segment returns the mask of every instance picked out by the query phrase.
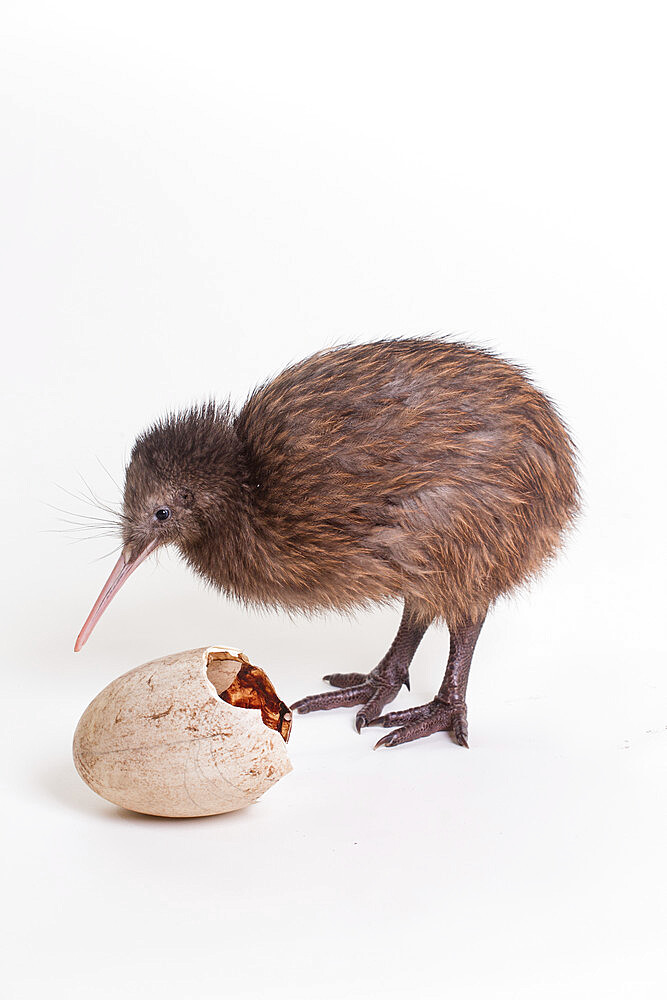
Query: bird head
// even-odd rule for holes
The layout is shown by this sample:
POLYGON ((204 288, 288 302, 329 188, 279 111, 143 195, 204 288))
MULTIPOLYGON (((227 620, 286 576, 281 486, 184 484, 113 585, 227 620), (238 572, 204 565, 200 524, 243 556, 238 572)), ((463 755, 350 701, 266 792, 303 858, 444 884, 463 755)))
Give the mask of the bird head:
POLYGON ((238 448, 228 408, 211 403, 177 414, 172 414, 157 423, 137 438, 126 470, 121 517, 122 552, 79 633, 74 648, 77 652, 83 647, 105 609, 128 578, 149 555, 165 545, 173 544, 186 556, 203 539, 216 533, 215 529, 235 488, 239 487, 238 448))

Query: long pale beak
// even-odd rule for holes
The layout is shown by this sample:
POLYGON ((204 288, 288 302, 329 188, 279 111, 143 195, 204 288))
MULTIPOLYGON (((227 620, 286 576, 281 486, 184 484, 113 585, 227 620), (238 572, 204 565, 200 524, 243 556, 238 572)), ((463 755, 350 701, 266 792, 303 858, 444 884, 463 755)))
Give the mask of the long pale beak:
POLYGON ((115 595, 124 583, 134 571, 148 556, 158 544, 157 540, 152 540, 134 556, 126 547, 117 562, 102 589, 75 642, 74 651, 78 652, 85 644, 99 619, 115 595))

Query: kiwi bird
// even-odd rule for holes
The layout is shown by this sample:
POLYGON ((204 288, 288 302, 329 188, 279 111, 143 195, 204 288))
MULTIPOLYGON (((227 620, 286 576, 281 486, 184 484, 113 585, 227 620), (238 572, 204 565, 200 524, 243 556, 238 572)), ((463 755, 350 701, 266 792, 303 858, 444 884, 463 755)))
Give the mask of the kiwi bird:
POLYGON ((466 688, 474 649, 490 605, 536 575, 558 551, 579 505, 575 452, 570 438, 552 403, 533 385, 522 369, 483 349, 435 338, 414 338, 348 345, 318 352, 255 389, 237 413, 227 404, 209 403, 164 417, 136 439, 126 471, 121 519, 122 553, 76 641, 79 650, 118 589, 152 551, 172 544, 198 576, 245 603, 304 612, 345 611, 398 600, 404 606, 399 629, 385 657, 367 673, 334 673, 324 678, 335 689, 298 700, 292 707, 302 713, 357 705, 356 730, 371 725, 392 729, 376 745, 390 747, 437 732, 449 732, 458 744, 468 746, 466 688), (404 683, 409 687, 409 664, 431 623, 446 623, 451 643, 443 683, 429 704, 383 714, 404 683))

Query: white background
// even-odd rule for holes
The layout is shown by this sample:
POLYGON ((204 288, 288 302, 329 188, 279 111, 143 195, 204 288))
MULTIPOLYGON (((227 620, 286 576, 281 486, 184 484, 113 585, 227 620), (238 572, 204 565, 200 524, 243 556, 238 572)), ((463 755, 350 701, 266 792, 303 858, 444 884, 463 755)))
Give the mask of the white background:
MULTIPOLYGON (((657 3, 193 3, 37 4, 4 2, 0 27, 3 387, 2 498, 4 764, 2 990, 7 997, 293 997, 640 998, 665 996, 665 869, 664 414, 666 223, 664 6, 657 3), (128 814, 96 798, 77 777, 69 755, 72 732, 87 702, 117 674, 160 653, 221 641, 239 646, 267 670, 286 701, 323 688, 320 676, 334 669, 369 670, 386 650, 398 622, 398 610, 306 622, 249 613, 205 589, 172 557, 142 568, 111 607, 81 655, 71 652, 74 638, 112 563, 109 538, 70 544, 50 503, 84 515, 90 510, 58 489, 91 488, 115 503, 119 495, 98 462, 119 479, 135 434, 168 407, 214 395, 240 400, 254 384, 314 350, 338 342, 434 332, 465 336, 527 365, 563 411, 581 449, 587 510, 562 559, 530 593, 499 605, 482 633, 469 690, 470 752, 441 736, 373 754, 377 729, 355 734, 352 711, 297 718, 289 748, 295 770, 253 808, 204 821, 165 821, 128 814)), ((402 692, 397 708, 430 700, 443 675, 448 636, 432 630, 415 658, 412 693, 402 692)))

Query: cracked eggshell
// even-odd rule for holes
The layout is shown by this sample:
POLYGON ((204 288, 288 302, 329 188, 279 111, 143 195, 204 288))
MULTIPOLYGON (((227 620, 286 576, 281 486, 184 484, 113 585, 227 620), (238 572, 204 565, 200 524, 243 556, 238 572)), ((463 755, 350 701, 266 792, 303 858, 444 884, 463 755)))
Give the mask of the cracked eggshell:
POLYGON ((211 646, 169 655, 146 663, 113 680, 85 709, 74 734, 73 753, 76 770, 89 787, 105 799, 130 810, 158 816, 189 817, 212 815, 239 809, 257 800, 266 790, 292 769, 285 749, 292 718, 288 708, 278 698, 268 678, 237 649, 211 646))

